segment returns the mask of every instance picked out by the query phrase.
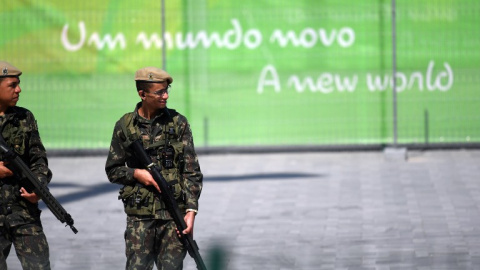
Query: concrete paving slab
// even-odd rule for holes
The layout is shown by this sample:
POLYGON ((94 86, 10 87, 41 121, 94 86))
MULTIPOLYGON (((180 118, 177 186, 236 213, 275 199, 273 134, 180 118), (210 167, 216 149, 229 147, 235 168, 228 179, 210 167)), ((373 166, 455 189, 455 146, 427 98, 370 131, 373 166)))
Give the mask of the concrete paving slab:
MULTIPOLYGON (((408 151, 408 160, 386 160, 383 152, 338 152, 204 155, 199 157, 205 181, 195 228, 195 237, 207 266, 211 266, 213 254, 220 254, 224 262, 223 269, 360 269, 480 269, 480 150, 449 150, 445 151, 408 151)), ((65 228, 46 208, 41 215, 50 246, 52 269, 71 270, 96 270, 123 269, 125 262, 123 237, 125 218, 121 203, 117 200, 118 186, 109 183, 103 169, 105 157, 86 157, 68 158, 52 157, 50 163, 54 176, 50 187, 51 191, 73 217, 79 233, 75 235, 69 228, 65 228)), ((13 250, 8 259, 9 270, 21 269, 13 250)), ((196 269, 193 260, 187 255, 184 269, 196 269)))

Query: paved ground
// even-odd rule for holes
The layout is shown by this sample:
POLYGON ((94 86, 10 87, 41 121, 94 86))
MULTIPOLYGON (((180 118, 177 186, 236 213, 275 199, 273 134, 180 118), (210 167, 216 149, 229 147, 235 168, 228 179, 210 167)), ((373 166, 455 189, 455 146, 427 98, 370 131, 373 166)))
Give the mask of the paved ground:
MULTIPOLYGON (((200 213, 197 217, 195 237, 208 267, 217 247, 222 247, 223 269, 247 270, 252 269, 393 269, 480 269, 480 151, 443 151, 409 152, 408 161, 388 160, 382 152, 291 153, 271 154, 200 155, 200 161, 205 177, 205 185, 200 202, 200 213)), ((41 215, 50 245, 52 268, 62 270, 115 270, 124 268, 124 245, 122 241, 125 219, 121 204, 117 199, 118 187, 109 183, 103 171, 105 157, 84 158, 51 158, 50 162, 54 175, 50 190, 73 217, 79 233, 75 235, 70 229, 65 227, 46 209, 41 215)), ((10 270, 21 269, 13 251, 8 260, 10 270)), ((195 269, 193 260, 187 255, 185 269, 195 269)))

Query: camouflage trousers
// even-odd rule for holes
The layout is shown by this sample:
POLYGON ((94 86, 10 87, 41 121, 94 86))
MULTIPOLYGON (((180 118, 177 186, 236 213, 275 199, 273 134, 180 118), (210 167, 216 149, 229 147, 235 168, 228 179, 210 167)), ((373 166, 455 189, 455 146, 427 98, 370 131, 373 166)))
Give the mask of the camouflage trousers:
POLYGON ((11 228, 7 228, 3 226, 0 226, 0 247, 2 252, 0 254, 0 270, 8 269, 7 268, 6 260, 10 252, 12 244, 13 244, 19 260, 24 270, 50 270, 49 249, 45 234, 44 233, 41 224, 25 224, 23 225, 11 228))
POLYGON ((183 261, 186 255, 186 250, 182 244, 176 232, 176 224, 171 220, 147 219, 140 219, 134 216, 127 216, 127 227, 125 232, 126 254, 127 259, 126 270, 148 270, 153 269, 154 262, 159 270, 178 270, 183 269, 183 261))

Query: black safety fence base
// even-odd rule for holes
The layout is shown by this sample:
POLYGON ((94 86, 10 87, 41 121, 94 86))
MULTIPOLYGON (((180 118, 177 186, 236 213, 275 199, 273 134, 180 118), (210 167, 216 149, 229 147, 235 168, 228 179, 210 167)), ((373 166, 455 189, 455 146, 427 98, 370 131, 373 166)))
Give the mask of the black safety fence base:
MULTIPOLYGON (((436 150, 480 149, 480 142, 476 143, 440 143, 418 144, 398 144, 394 145, 386 144, 346 144, 324 145, 296 145, 274 146, 222 146, 196 147, 197 154, 225 154, 278 153, 282 153, 295 152, 299 153, 306 152, 340 152, 344 151, 348 152, 361 151, 383 151, 389 148, 404 148, 408 151, 413 150, 417 151, 436 150)), ((108 149, 52 149, 47 151, 48 157, 71 157, 94 156, 108 156, 108 149)))

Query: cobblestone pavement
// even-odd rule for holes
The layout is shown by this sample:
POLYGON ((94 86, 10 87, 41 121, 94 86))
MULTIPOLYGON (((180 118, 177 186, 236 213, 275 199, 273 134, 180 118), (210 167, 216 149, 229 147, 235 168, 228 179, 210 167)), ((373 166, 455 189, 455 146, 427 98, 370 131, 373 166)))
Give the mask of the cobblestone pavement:
MULTIPOLYGON (((446 151, 408 151, 408 160, 388 159, 383 152, 337 152, 199 155, 200 163, 205 176, 204 190, 200 202, 200 211, 195 224, 195 237, 205 262, 210 269, 216 255, 224 269, 248 270, 253 269, 369 269, 373 270, 406 269, 480 269, 480 150, 450 150, 446 151)), ((121 203, 117 200, 118 186, 109 183, 104 172, 105 157, 88 157, 68 158, 52 157, 50 163, 54 176, 49 189, 72 216, 79 231, 76 235, 62 224, 45 208, 42 219, 50 246, 52 269, 65 270, 113 270, 124 269, 125 262, 123 237, 125 218, 121 203)), ((10 270, 21 269, 13 249, 8 260, 10 270)), ((185 269, 196 269, 193 260, 187 255, 185 269)))

